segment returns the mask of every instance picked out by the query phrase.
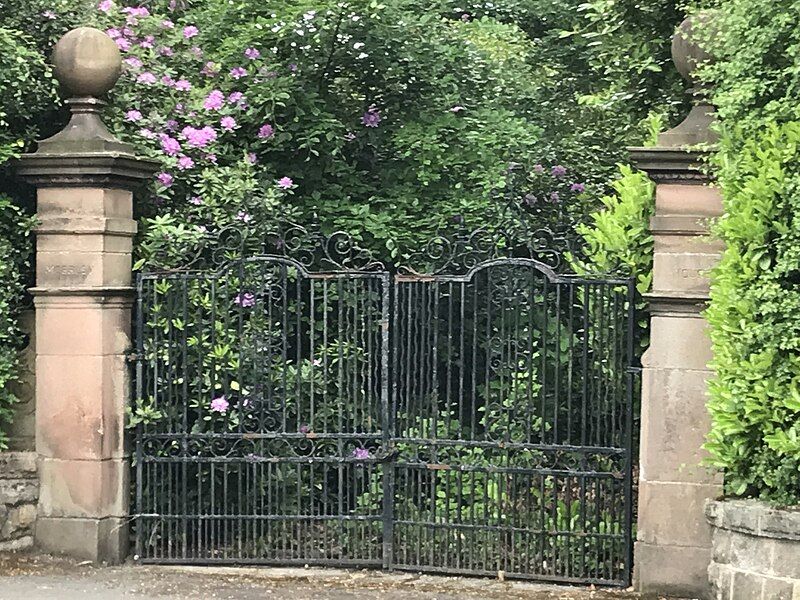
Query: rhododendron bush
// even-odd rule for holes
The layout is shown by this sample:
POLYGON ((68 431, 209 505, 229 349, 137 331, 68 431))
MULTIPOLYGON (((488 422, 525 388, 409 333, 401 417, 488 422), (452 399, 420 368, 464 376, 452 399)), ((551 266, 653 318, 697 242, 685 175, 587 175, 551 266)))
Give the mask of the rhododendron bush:
POLYGON ((387 256, 419 246, 437 230, 455 223, 480 225, 499 221, 513 164, 521 170, 516 200, 536 214, 562 214, 579 206, 586 184, 570 169, 542 158, 541 128, 537 123, 537 76, 528 60, 534 45, 516 26, 489 19, 442 18, 439 14, 415 10, 416 2, 301 2, 290 5, 250 1, 189 7, 174 2, 132 6, 103 0, 92 17, 116 42, 123 55, 124 73, 110 100, 109 120, 113 130, 144 154, 161 160, 161 169, 139 205, 146 218, 140 253, 141 263, 168 265, 180 262, 198 246, 212 242, 221 228, 233 226, 264 233, 279 218, 319 222, 326 230, 345 229, 387 256))

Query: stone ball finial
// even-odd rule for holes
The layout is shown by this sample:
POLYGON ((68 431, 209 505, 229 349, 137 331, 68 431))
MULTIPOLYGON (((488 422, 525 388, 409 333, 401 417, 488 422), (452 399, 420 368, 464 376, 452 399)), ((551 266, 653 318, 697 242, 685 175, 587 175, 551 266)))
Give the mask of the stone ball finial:
POLYGON ((56 77, 67 94, 73 97, 100 97, 114 87, 121 73, 121 55, 116 43, 105 33, 97 29, 89 27, 79 27, 68 32, 56 43, 52 58, 56 77))
POLYGON ((706 27, 714 20, 714 11, 708 10, 687 17, 678 27, 673 35, 671 48, 672 58, 677 70, 686 81, 694 85, 696 82, 693 75, 699 65, 713 60, 711 54, 702 47, 696 30, 706 27))

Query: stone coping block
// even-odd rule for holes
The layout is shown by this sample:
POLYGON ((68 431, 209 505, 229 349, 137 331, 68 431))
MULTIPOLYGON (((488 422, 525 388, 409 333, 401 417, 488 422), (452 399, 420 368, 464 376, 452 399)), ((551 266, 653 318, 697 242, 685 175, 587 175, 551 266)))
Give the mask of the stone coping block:
POLYGON ((706 505, 706 516, 710 524, 716 528, 744 533, 754 536, 795 541, 800 542, 800 506, 781 508, 772 506, 756 500, 709 500, 706 505))

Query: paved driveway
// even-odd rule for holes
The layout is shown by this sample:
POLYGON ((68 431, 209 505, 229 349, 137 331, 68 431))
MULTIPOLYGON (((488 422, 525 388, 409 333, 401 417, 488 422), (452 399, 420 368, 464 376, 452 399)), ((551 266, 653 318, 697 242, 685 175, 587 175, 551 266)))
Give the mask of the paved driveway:
POLYGON ((640 597, 635 593, 623 591, 595 590, 590 588, 547 586, 473 578, 430 577, 413 574, 390 574, 373 571, 351 571, 320 569, 238 568, 142 566, 98 567, 50 557, 21 554, 0 554, 0 600, 197 600, 201 599, 242 600, 284 599, 291 600, 595 600, 632 600, 640 597))

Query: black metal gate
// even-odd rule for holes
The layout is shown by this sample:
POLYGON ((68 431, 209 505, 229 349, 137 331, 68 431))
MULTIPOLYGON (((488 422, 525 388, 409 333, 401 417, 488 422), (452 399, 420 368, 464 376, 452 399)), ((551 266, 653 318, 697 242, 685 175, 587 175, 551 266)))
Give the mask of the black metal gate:
POLYGON ((141 274, 138 283, 135 480, 136 554, 142 562, 305 564, 368 566, 430 572, 495 575, 556 581, 627 585, 630 579, 632 502, 632 374, 633 288, 631 280, 562 275, 543 262, 555 255, 532 245, 521 246, 473 235, 456 242, 438 238, 405 267, 388 269, 341 234, 323 239, 298 228, 275 238, 262 254, 227 261, 216 270, 141 274))

